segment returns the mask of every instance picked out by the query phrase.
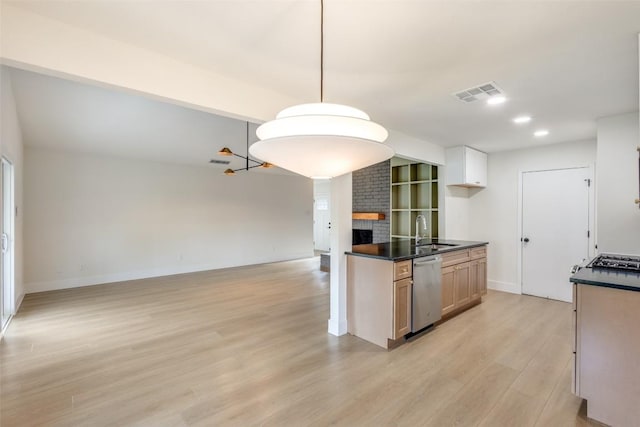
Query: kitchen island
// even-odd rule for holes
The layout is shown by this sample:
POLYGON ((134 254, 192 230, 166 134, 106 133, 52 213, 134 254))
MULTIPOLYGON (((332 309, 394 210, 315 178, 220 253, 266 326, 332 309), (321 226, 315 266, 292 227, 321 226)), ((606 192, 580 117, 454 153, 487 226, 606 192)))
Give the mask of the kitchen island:
POLYGON ((368 244, 354 245, 351 252, 346 252, 347 255, 376 258, 377 259, 397 262, 398 261, 408 260, 424 256, 437 255, 458 250, 464 250, 476 247, 481 247, 486 246, 488 242, 467 241, 440 239, 423 239, 417 246, 414 239, 404 239, 391 242, 372 244, 368 244), (433 249, 431 245, 439 245, 440 249, 433 249))
MULTIPOLYGON (((412 238, 397 241, 375 244, 354 245, 347 255, 347 328, 349 333, 385 348, 391 348, 404 342, 406 335, 415 331, 415 323, 412 331, 412 320, 424 313, 414 313, 417 307, 412 307, 420 295, 415 293, 413 264, 416 259, 437 259, 438 263, 437 277, 437 319, 453 316, 480 302, 482 295, 486 294, 486 242, 433 239, 422 239, 417 246, 412 238)), ((425 301, 428 312, 435 311, 432 301, 425 301)))
POLYGON ((631 261, 622 261, 625 268, 636 266, 637 271, 614 268, 597 267, 598 260, 617 259, 621 256, 602 254, 586 267, 581 269, 569 279, 574 283, 574 331, 573 348, 574 354, 572 391, 577 395, 587 400, 587 413, 588 417, 607 424, 617 426, 637 426, 640 419, 640 335, 638 328, 640 321, 640 257, 622 256, 631 261))

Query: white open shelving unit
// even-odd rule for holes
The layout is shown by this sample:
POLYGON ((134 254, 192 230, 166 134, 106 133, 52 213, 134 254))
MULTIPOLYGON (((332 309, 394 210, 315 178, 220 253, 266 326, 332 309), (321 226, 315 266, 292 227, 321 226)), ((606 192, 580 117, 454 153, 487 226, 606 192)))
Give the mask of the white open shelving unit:
POLYGON ((405 159, 393 158, 391 166, 391 239, 395 240, 415 237, 415 227, 416 217, 421 214, 427 218, 427 227, 430 238, 438 238, 438 208, 439 204, 438 181, 438 166, 429 164, 414 162, 405 159))

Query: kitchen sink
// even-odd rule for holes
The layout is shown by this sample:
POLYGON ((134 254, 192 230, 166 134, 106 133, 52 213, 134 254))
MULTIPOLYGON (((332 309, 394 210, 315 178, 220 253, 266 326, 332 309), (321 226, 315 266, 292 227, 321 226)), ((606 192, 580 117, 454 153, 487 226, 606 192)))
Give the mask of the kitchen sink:
POLYGON ((438 249, 448 248, 452 247, 459 246, 458 244, 444 243, 419 243, 414 246, 418 247, 425 248, 437 250, 438 249))
POLYGON ((435 251, 443 249, 448 249, 456 246, 460 246, 458 244, 438 243, 426 243, 422 244, 415 245, 416 253, 424 253, 427 251, 435 251))
POLYGON ((421 247, 430 249, 434 250, 445 249, 450 248, 454 246, 458 246, 459 245, 449 244, 437 244, 433 243, 435 244, 429 244, 421 247))

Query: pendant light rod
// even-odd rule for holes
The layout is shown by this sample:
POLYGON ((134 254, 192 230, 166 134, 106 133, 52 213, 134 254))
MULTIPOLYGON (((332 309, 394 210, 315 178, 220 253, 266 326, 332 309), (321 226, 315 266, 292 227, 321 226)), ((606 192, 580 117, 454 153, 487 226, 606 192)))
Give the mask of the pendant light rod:
POLYGON ((324 103, 324 0, 320 0, 320 102, 296 105, 286 108, 278 113, 275 119, 262 124, 255 132, 259 140, 252 145, 249 150, 252 155, 267 162, 272 162, 284 169, 312 178, 330 178, 348 173, 393 157, 395 151, 383 142, 388 138, 388 132, 383 126, 371 121, 369 116, 363 111, 346 105, 324 103))
POLYGON ((246 151, 247 155, 246 160, 246 170, 249 170, 249 123, 247 120, 246 125, 246 151))
POLYGON ((320 14, 320 102, 324 102, 323 82, 324 72, 324 1, 320 0, 321 13, 320 14))

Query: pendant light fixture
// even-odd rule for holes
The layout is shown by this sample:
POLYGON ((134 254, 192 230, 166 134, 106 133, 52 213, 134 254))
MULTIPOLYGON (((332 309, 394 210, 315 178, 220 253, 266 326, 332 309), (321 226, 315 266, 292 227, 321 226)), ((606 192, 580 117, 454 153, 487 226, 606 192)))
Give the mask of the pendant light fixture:
POLYGON ((371 121, 366 113, 358 109, 348 106, 324 102, 324 2, 320 0, 320 103, 301 104, 284 109, 277 115, 276 119, 265 123, 258 128, 256 134, 260 140, 252 145, 249 150, 252 155, 268 162, 276 163, 280 167, 311 178, 332 178, 391 158, 394 154, 394 150, 383 142, 387 139, 388 133, 384 127, 371 121))
MULTIPOLYGON (((249 148, 249 122, 246 122, 246 136, 247 156, 243 156, 232 152, 228 147, 223 147, 219 152, 218 150, 218 155, 225 156, 235 156, 244 159, 246 163, 244 168, 234 169, 227 168, 223 173, 228 176, 233 176, 238 171, 247 170, 258 167, 267 168, 272 168, 274 165, 268 162, 262 162, 252 159, 248 156, 249 148), (250 162, 256 163, 254 165, 250 165, 250 162)), ((210 163, 220 163, 214 160, 211 160, 210 163)))

